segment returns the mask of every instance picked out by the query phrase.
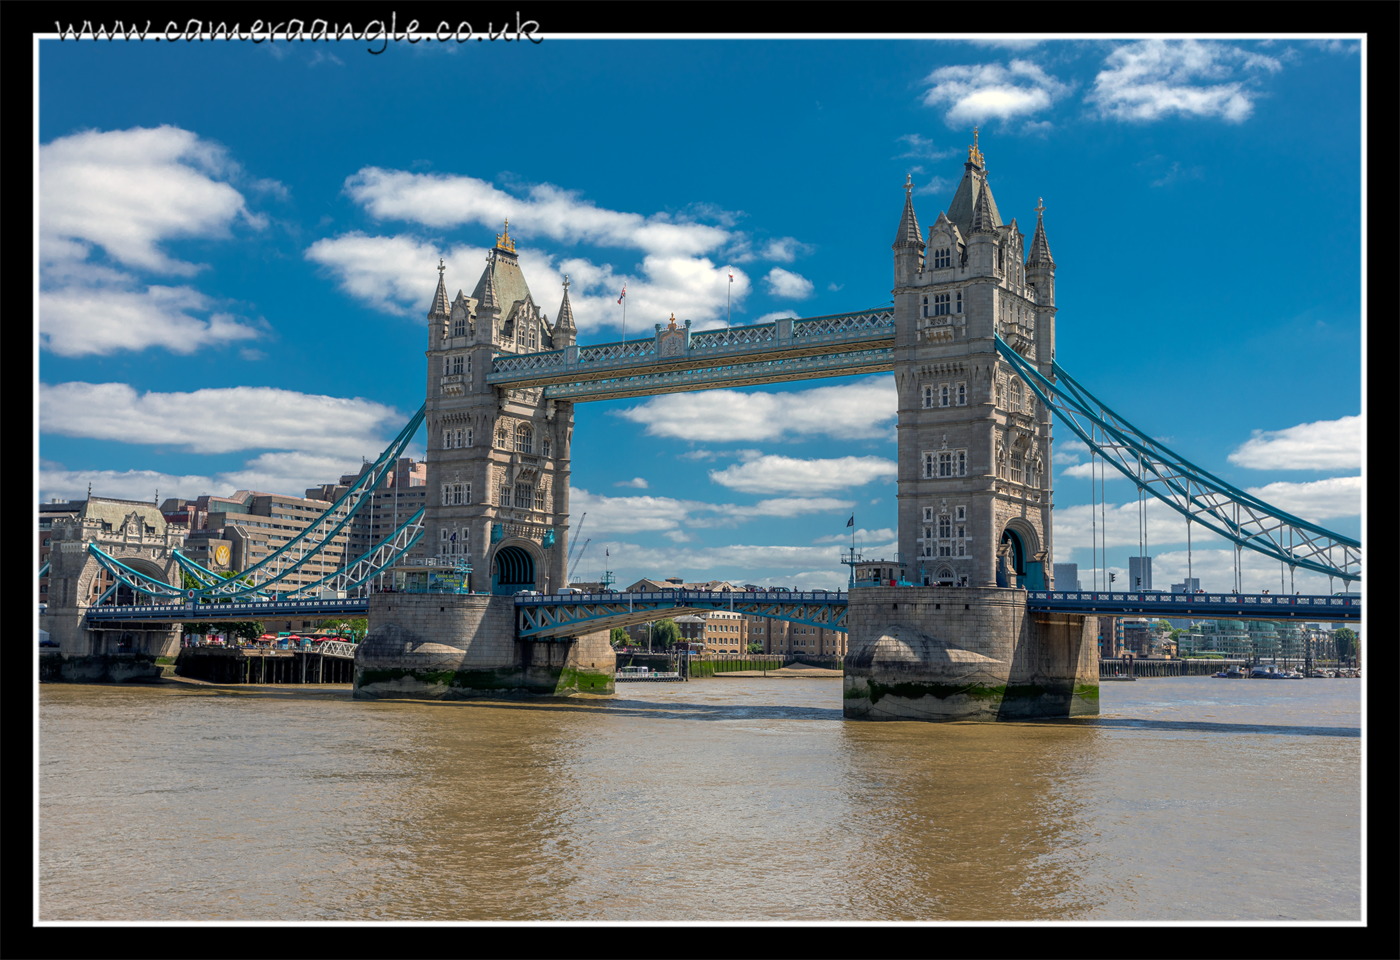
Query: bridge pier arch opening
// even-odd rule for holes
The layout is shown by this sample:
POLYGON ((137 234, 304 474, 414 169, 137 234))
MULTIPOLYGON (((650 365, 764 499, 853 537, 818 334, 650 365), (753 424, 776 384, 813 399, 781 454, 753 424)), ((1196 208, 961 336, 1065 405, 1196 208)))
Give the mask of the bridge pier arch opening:
POLYGON ((508 596, 523 590, 540 590, 544 558, 539 546, 531 541, 519 538, 512 538, 499 542, 489 560, 492 594, 508 596))

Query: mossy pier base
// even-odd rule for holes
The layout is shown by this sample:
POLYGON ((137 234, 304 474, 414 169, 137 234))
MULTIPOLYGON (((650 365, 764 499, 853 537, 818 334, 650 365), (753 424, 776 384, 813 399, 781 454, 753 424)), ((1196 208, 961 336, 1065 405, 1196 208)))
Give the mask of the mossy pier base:
POLYGON ((849 719, 886 720, 1026 720, 1098 715, 1097 621, 1093 617, 1028 612, 1026 590, 1012 588, 864 587, 851 591, 847 621, 850 631, 849 652, 844 661, 843 715, 849 719))
POLYGON ((515 635, 515 611, 512 597, 456 594, 379 594, 370 599, 368 636, 356 651, 353 696, 357 699, 457 699, 510 696, 568 696, 581 693, 612 694, 615 689, 616 658, 604 630, 564 640, 518 640, 515 635))

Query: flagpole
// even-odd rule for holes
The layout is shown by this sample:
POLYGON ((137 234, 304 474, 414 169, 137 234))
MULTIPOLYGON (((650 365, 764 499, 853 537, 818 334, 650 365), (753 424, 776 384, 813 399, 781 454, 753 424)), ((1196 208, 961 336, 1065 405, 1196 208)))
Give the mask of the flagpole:
POLYGON ((726 320, 727 328, 731 327, 732 313, 731 307, 732 305, 732 293, 733 275, 731 266, 729 274, 728 290, 727 297, 727 316, 726 320))

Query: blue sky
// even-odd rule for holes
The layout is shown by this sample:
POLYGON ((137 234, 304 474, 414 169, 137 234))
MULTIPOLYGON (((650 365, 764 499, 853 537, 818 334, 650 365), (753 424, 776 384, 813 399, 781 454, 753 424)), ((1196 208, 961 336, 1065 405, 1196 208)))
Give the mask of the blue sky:
MULTIPOLYGON (((626 281, 629 337, 674 314, 702 328, 725 324, 727 267, 734 267, 733 323, 854 310, 887 302, 906 173, 925 228, 951 200, 975 123, 1001 215, 1031 232, 1038 197, 1057 266, 1057 360, 1131 422, 1230 482, 1345 534, 1360 535, 1362 57, 1358 40, 893 41, 889 40, 555 40, 540 43, 394 44, 376 57, 361 43, 41 43, 40 53, 40 496, 187 497, 249 488, 298 494, 372 459, 423 400, 425 315, 442 255, 450 291, 473 289, 502 218, 509 217, 534 298, 553 317, 566 271, 583 343, 621 337, 620 287, 626 281)), ((578 405, 572 510, 593 542, 578 576, 596 577, 605 548, 621 582, 645 575, 819 586, 845 583, 836 555, 852 511, 868 549, 894 553, 894 394, 887 376, 578 405)), ((1056 556, 1091 582, 1086 457, 1065 427, 1056 429, 1056 556)), ((1136 496, 1127 480, 1108 481, 1109 569, 1123 570, 1138 550, 1136 496)), ((1165 509, 1148 511, 1156 587, 1185 574, 1185 524, 1165 509)), ((1197 535, 1193 562, 1206 587, 1230 588, 1231 553, 1197 535)), ((1275 565, 1246 557, 1246 588, 1280 587, 1275 565)), ((1326 589, 1326 580, 1298 575, 1299 589, 1326 589)))

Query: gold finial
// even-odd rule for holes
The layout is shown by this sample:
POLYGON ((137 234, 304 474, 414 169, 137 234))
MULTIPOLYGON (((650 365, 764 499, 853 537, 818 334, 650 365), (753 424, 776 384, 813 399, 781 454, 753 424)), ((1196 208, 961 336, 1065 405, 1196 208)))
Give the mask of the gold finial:
POLYGON ((978 128, 974 126, 974 144, 968 146, 968 161, 979 166, 984 166, 984 157, 978 145, 978 128))
POLYGON ((515 252, 515 245, 513 240, 509 237, 508 230, 508 217, 504 222, 503 232, 497 235, 497 248, 510 252, 515 252))
POLYGON ((669 325, 668 329, 677 329, 677 325, 675 317, 673 311, 670 316, 669 325))

